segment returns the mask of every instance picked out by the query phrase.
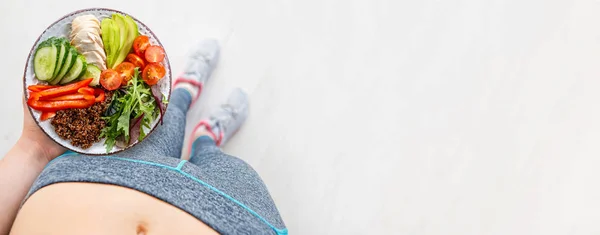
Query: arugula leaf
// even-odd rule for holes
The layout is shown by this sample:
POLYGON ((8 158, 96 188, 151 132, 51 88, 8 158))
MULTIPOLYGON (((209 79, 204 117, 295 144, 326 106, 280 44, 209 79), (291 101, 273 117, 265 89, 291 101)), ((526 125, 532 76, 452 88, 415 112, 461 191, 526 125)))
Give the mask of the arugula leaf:
POLYGON ((116 91, 113 96, 113 100, 111 105, 116 111, 112 115, 103 118, 106 120, 106 127, 102 130, 101 137, 106 137, 105 146, 108 153, 113 148, 118 138, 122 136, 127 144, 136 139, 140 141, 148 134, 144 132, 144 128, 150 128, 150 124, 157 118, 159 112, 150 87, 139 78, 139 69, 136 67, 133 78, 127 84, 125 91, 116 91), (132 128, 139 128, 139 133, 137 130, 133 131, 132 128), (141 117, 140 121, 133 120, 141 117))
POLYGON ((129 134, 129 122, 130 118, 131 110, 125 108, 122 113, 117 120, 118 120, 117 125, 117 130, 118 132, 122 132, 125 137, 126 140, 128 140, 129 134))

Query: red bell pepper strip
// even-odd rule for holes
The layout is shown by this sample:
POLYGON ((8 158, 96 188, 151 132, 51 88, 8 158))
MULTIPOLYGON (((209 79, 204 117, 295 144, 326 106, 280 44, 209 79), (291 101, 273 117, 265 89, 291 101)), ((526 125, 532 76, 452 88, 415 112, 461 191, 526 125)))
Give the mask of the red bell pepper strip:
POLYGON ((37 92, 41 98, 42 97, 48 98, 60 96, 62 95, 75 93, 80 89, 78 88, 87 87, 90 83, 94 79, 90 78, 88 79, 82 80, 76 83, 71 84, 54 88, 52 88, 38 92, 37 92))
POLYGON ((53 118, 56 114, 55 112, 51 111, 47 112, 42 112, 41 117, 40 116, 41 121, 44 121, 48 119, 53 118))
POLYGON ((75 93, 77 94, 69 94, 56 97, 49 98, 41 97, 40 100, 57 101, 76 100, 92 99, 90 98, 94 95, 75 93))
POLYGON ((27 102, 30 107, 36 110, 43 111, 54 111, 67 109, 74 108, 87 108, 91 106, 95 103, 95 97, 90 95, 84 96, 86 98, 82 100, 70 100, 52 101, 48 101, 40 100, 40 92, 36 92, 31 94, 27 102))
POLYGON ((104 90, 97 88, 95 90, 94 88, 95 102, 103 102, 105 99, 105 94, 104 90))
POLYGON ((28 101, 29 106, 33 108, 34 109, 42 111, 55 111, 74 108, 87 108, 93 105, 94 104, 94 100, 78 100, 56 101, 41 101, 37 100, 39 101, 28 101))
POLYGON ((94 93, 94 88, 90 87, 83 87, 78 89, 78 93, 85 94, 93 95, 94 93))
POLYGON ((47 85, 31 85, 27 87, 27 89, 33 92, 37 92, 53 88, 57 88, 59 86, 47 85))

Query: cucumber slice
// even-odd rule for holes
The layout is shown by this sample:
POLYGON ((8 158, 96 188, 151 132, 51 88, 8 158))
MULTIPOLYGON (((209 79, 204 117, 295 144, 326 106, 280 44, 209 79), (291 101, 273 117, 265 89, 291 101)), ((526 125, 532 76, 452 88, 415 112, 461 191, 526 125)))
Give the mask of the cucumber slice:
POLYGON ((61 70, 61 69, 65 62, 68 50, 68 45, 69 47, 67 40, 63 38, 60 38, 55 41, 55 44, 59 52, 58 55, 57 64, 54 71, 53 76, 54 80, 61 70))
POLYGON ((82 70, 78 76, 76 77, 79 79, 81 79, 84 75, 87 70, 87 66, 88 66, 85 56, 81 55, 79 55, 83 61, 83 66, 82 70))
POLYGON ((86 61, 84 56, 78 54, 74 64, 63 78, 61 79, 60 84, 65 84, 73 81, 79 77, 85 72, 87 65, 86 61))
POLYGON ((46 81, 52 79, 54 74, 58 58, 58 50, 53 42, 54 38, 50 38, 39 45, 36 51, 33 62, 34 71, 35 75, 38 79, 42 81, 46 81))
POLYGON ((75 48, 74 48, 69 45, 67 49, 68 49, 65 62, 57 76, 51 81, 50 80, 50 84, 54 85, 58 84, 71 68, 75 63, 78 53, 75 48))
POLYGON ((96 86, 99 84, 100 74, 101 76, 101 71, 97 66, 92 64, 88 64, 86 71, 82 79, 93 78, 92 83, 91 81, 90 86, 96 86))

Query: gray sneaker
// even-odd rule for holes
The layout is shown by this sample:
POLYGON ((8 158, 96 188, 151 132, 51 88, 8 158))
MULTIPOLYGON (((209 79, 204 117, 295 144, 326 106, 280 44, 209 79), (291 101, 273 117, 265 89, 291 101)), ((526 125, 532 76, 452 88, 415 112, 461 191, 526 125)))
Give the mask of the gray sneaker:
POLYGON ((218 146, 222 145, 235 134, 247 118, 248 114, 249 101, 248 96, 242 89, 236 88, 231 93, 226 103, 223 104, 211 114, 208 123, 216 137, 216 141, 218 146))
POLYGON ((217 64, 219 59, 220 47, 218 42, 214 39, 205 39, 196 44, 191 50, 183 75, 181 77, 194 80, 199 82, 203 84, 207 81, 217 64))

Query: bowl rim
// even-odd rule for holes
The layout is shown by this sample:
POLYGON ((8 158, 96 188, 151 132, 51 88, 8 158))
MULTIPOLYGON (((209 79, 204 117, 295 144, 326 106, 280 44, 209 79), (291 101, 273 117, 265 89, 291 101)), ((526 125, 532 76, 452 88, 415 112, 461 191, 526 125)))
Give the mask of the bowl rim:
MULTIPOLYGON (((142 25, 152 36, 157 41, 158 45, 164 48, 163 44, 161 43, 159 39, 151 29, 141 21, 130 14, 117 10, 109 8, 85 8, 67 14, 61 17, 52 23, 41 33, 33 44, 26 61, 22 79, 23 79, 23 96, 26 101, 29 96, 27 89, 27 78, 26 80, 28 65, 30 60, 36 48, 36 46, 45 32, 53 26, 62 21, 66 18, 74 15, 90 11, 107 11, 127 15, 134 19, 138 23, 142 25)), ((53 141, 69 151, 75 152, 80 154, 98 156, 104 156, 119 153, 135 146, 148 138, 160 124, 160 121, 155 124, 143 140, 134 142, 126 147, 113 152, 103 153, 91 153, 74 149, 69 146, 66 146, 48 134, 46 130, 40 126, 40 121, 34 116, 32 108, 26 105, 32 118, 45 135, 53 141)), ((168 86, 172 86, 172 74, 169 57, 167 53, 165 53, 165 62, 169 72, 168 74, 168 86)), ((164 116, 168 109, 169 101, 164 106, 164 110, 163 114, 158 114, 164 116)), ((169 100, 172 92, 172 87, 170 87, 167 95, 167 100, 169 100)))

